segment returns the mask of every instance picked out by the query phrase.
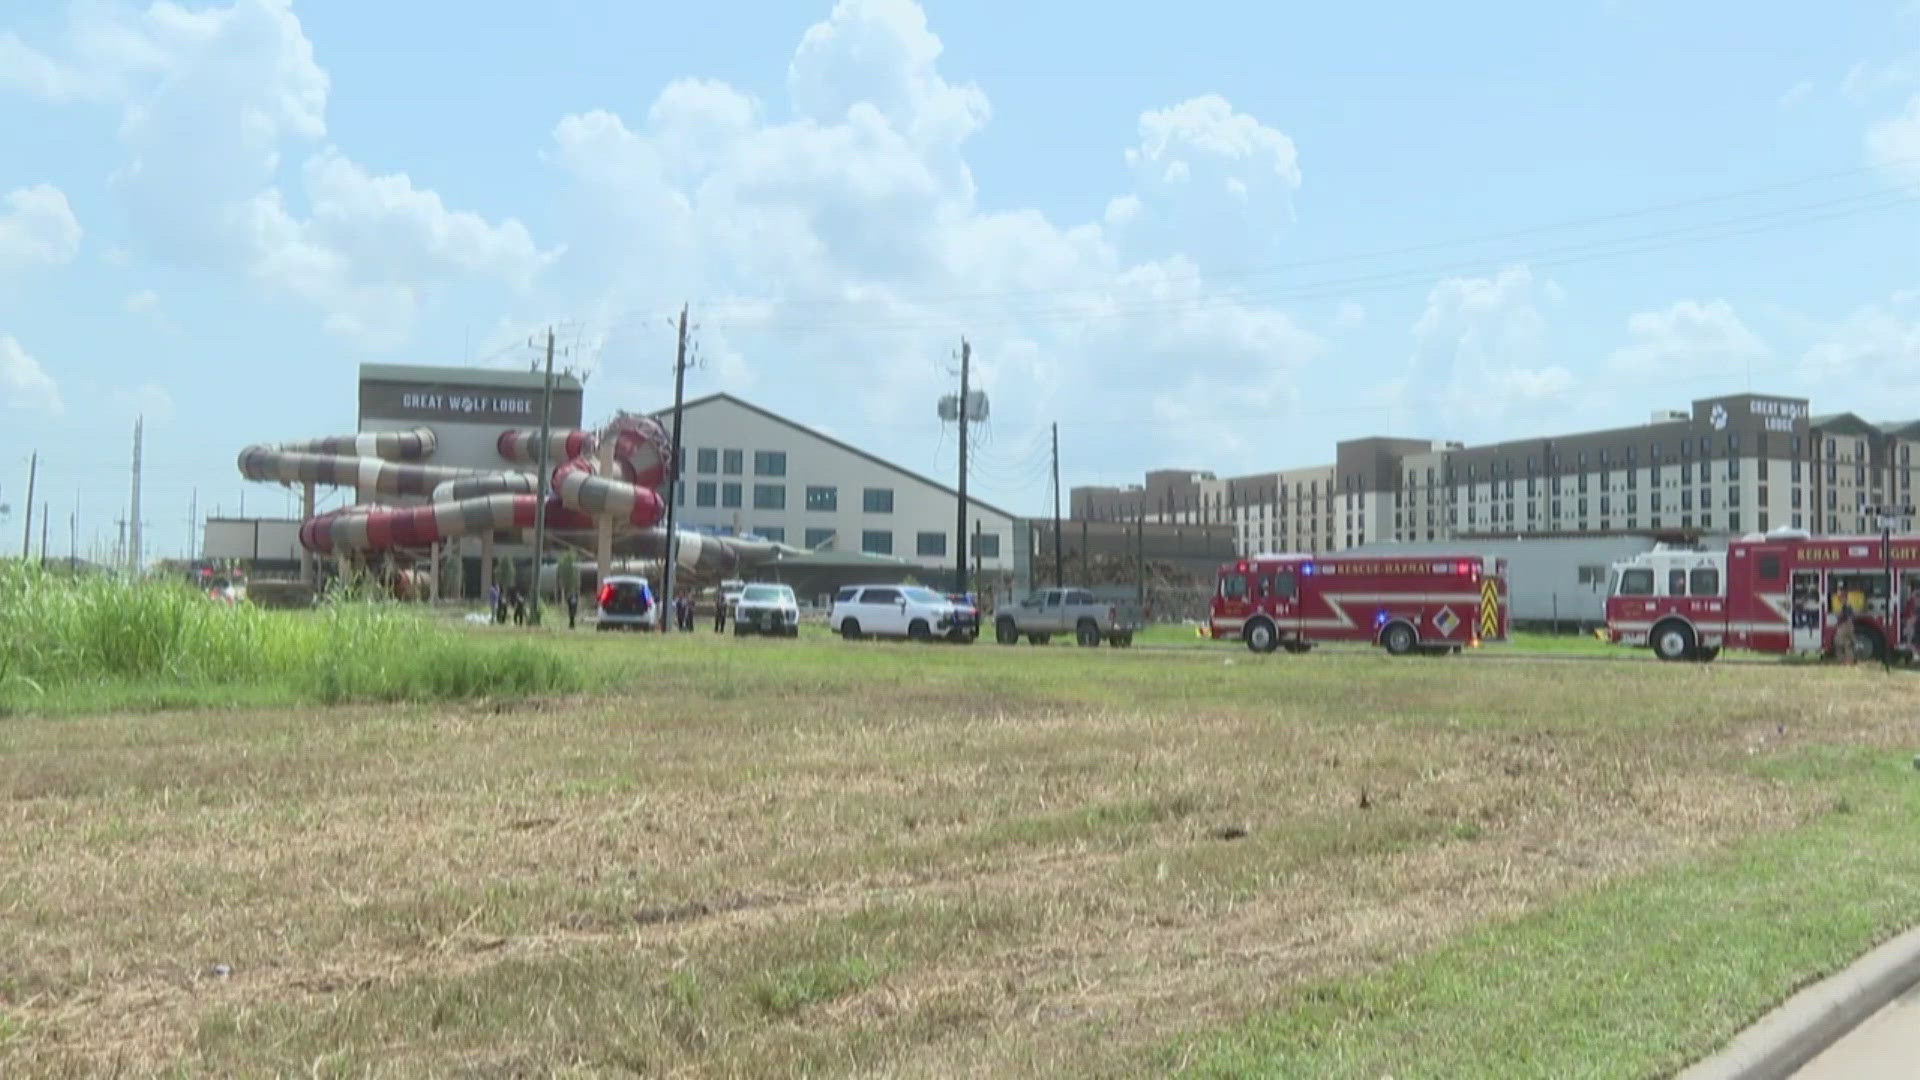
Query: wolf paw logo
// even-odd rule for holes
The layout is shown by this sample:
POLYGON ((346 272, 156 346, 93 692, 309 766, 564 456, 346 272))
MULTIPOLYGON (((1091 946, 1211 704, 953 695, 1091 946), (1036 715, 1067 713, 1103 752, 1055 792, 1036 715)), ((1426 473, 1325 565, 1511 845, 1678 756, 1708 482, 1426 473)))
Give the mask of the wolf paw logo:
POLYGON ((1716 430, 1721 430, 1726 427, 1728 420, 1728 414, 1723 405, 1715 404, 1711 409, 1709 418, 1711 426, 1716 430))

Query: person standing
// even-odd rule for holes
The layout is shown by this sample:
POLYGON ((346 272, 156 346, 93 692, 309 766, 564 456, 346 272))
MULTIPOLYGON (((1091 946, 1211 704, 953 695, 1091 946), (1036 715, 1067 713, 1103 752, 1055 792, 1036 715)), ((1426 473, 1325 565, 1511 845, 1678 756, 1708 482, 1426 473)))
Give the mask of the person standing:
POLYGON ((565 598, 568 620, 568 627, 571 631, 576 625, 579 603, 578 587, 566 588, 565 598))
POLYGON ((1834 639, 1834 650, 1836 657, 1843 663, 1850 666, 1857 663, 1855 616, 1850 594, 1842 593, 1841 606, 1836 621, 1834 639))
POLYGON ((716 633, 724 633, 728 613, 724 589, 715 589, 715 622, 714 629, 716 633))

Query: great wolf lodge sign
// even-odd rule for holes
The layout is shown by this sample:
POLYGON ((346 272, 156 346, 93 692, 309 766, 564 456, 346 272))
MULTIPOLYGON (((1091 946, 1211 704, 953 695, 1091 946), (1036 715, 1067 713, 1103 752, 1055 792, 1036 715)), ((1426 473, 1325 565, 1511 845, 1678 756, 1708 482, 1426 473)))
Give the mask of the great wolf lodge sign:
POLYGON ((1787 432, 1795 431, 1796 421, 1806 421, 1808 414, 1808 404, 1803 401, 1776 399, 1750 398, 1748 402, 1750 414, 1760 418, 1765 430, 1787 432))
MULTIPOLYGON (((537 425, 541 419, 541 394, 539 390, 483 386, 365 381, 360 384, 360 414, 363 419, 442 421, 502 424, 508 426, 537 425)), ((552 403, 552 423, 557 427, 578 428, 582 415, 582 397, 579 389, 555 387, 552 403)))

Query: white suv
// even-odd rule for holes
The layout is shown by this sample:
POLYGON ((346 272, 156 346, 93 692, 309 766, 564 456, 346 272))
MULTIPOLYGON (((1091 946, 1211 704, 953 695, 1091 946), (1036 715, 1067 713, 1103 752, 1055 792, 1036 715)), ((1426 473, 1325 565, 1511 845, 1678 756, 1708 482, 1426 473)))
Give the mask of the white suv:
POLYGON ((927 588, 908 585, 873 585, 842 588, 836 595, 828 617, 828 626, 850 641, 869 636, 931 640, 939 636, 956 641, 971 641, 978 633, 977 617, 971 609, 954 604, 948 597, 927 588))

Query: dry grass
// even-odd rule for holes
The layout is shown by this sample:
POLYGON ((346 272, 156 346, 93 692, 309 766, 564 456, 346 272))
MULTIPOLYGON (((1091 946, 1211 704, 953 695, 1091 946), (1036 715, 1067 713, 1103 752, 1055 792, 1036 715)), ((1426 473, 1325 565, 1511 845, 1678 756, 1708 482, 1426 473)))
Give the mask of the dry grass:
POLYGON ((638 695, 540 703, 6 721, 0 734, 0 1070, 12 1075, 193 1073, 725 1075, 864 1072, 909 1076, 1140 1073, 1162 1068, 1149 1053, 1182 1033, 1233 1024, 1305 984, 1382 967, 1488 921, 1539 908, 1584 887, 1793 826, 1824 809, 1818 788, 1770 779, 1749 761, 1800 743, 1893 745, 1916 688, 1856 671, 1390 661, 1369 655, 1251 661, 1243 655, 729 642, 701 639, 592 641, 599 662, 631 666, 638 695))

